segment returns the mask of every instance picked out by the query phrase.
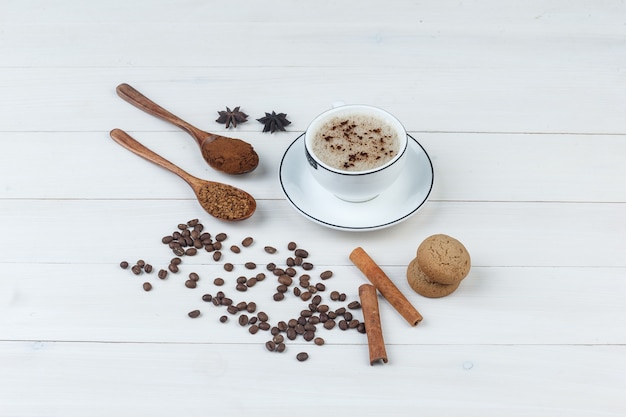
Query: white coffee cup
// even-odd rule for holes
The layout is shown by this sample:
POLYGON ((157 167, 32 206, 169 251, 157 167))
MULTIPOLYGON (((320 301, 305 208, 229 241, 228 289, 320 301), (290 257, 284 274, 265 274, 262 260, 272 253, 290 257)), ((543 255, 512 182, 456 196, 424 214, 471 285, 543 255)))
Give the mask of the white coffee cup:
POLYGON ((310 173, 321 186, 342 200, 353 202, 363 202, 373 199, 393 184, 403 170, 406 158, 408 143, 407 132, 399 120, 389 113, 379 108, 367 105, 342 105, 333 108, 319 115, 311 122, 305 133, 304 146, 310 173), (349 118, 355 115, 382 122, 387 132, 391 131, 396 135, 398 148, 389 160, 383 164, 375 167, 361 170, 349 170, 333 166, 323 160, 315 153, 314 140, 324 125, 339 118, 349 118))

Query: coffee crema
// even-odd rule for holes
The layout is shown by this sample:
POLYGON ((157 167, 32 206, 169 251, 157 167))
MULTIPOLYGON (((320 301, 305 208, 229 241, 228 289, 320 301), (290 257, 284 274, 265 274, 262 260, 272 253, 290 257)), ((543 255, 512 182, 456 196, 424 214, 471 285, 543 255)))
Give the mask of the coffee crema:
POLYGON ((365 171, 385 165, 398 154, 400 145, 397 131, 381 118, 372 115, 352 114, 353 115, 336 116, 321 125, 314 134, 312 142, 312 151, 323 163, 336 169, 347 171, 365 171))

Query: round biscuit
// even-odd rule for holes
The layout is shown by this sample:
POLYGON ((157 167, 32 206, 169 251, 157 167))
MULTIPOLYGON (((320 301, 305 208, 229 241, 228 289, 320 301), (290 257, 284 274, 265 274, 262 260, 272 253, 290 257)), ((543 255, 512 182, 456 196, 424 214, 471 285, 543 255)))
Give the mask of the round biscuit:
POLYGON ((436 234, 425 239, 419 246, 417 252, 417 261, 421 270, 428 276, 429 281, 449 285, 458 283, 468 275, 471 267, 471 259, 469 253, 462 243, 454 238, 444 234, 436 234))
POLYGON ((417 259, 414 259, 409 265, 407 269, 407 280, 412 289, 422 296, 430 298, 440 298, 448 295, 455 291, 460 286, 460 281, 454 284, 448 285, 429 281, 427 276, 425 274, 419 267, 417 259))

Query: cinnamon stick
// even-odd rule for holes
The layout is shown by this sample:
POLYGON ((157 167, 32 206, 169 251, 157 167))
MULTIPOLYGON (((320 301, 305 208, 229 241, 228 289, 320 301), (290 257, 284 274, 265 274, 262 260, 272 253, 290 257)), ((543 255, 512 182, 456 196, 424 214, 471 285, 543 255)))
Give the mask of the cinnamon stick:
POLYGON ((351 252, 349 259, 357 266, 368 279, 378 290, 383 296, 405 319, 410 325, 415 326, 422 320, 422 316, 374 261, 361 247, 358 247, 351 252))
POLYGON ((373 366, 375 362, 382 360, 384 364, 388 362, 381 325, 377 295, 377 290, 372 284, 362 284, 359 288, 359 294, 364 320, 368 344, 370 363, 373 366))

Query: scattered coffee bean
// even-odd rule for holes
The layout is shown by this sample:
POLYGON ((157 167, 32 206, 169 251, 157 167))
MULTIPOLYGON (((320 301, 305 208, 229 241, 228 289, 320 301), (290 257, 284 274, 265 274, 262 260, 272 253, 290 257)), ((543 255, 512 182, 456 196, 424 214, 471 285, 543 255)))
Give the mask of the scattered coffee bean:
POLYGON ((254 313, 255 312, 257 307, 255 302, 249 302, 248 304, 247 302, 246 308, 245 308, 247 312, 252 313, 254 313))
POLYGON ((189 275, 189 279, 193 281, 199 281, 200 278, 198 274, 194 272, 191 272, 189 275))
MULTIPOLYGON (((222 299, 221 297, 221 305, 226 306, 230 306, 233 304, 233 300, 227 297, 223 297, 222 299)), ((239 309, 236 305, 235 307, 237 307, 237 311, 239 311, 239 309)))
POLYGON ((200 311, 198 310, 193 310, 188 313, 188 316, 192 318, 196 318, 200 316, 200 311))
POLYGON ((205 294, 202 296, 202 300, 206 302, 211 302, 213 298, 211 294, 205 294))
POLYGON ((236 290, 240 292, 244 292, 247 291, 248 287, 247 285, 243 284, 239 283, 241 284, 237 284, 235 288, 236 288, 236 290))
POLYGON ((264 312, 259 312, 257 315, 257 316, 261 322, 267 322, 269 320, 269 316, 264 312))
POLYGON ((287 266, 292 267, 296 265, 295 263, 295 259, 292 257, 288 257, 285 262, 287 266))
POLYGON ((144 292, 145 291, 150 291, 152 289, 152 285, 148 282, 144 282, 143 285, 144 292))
POLYGON ((197 286, 197 282, 190 279, 185 281, 185 286, 188 288, 196 288, 197 286))
POLYGON ((273 336, 273 341, 277 344, 284 342, 284 336, 280 334, 277 334, 273 336))
POLYGON ((250 288, 254 286, 257 282, 256 278, 253 277, 248 279, 247 278, 246 285, 249 289, 250 288))
POLYGON ((303 262, 301 267, 305 270, 310 270, 314 267, 312 263, 307 262, 303 262))
POLYGON ((326 270, 320 274, 320 278, 323 280, 326 280, 332 277, 333 276, 333 272, 329 270, 326 270))
POLYGON ((170 263, 168 266, 169 271, 173 273, 177 273, 179 270, 178 266, 176 264, 170 263))
POLYGON ((141 268, 143 268, 145 265, 145 261, 140 259, 140 260, 137 261, 136 264, 137 265, 141 268))
POLYGON ((302 249, 296 249, 294 253, 294 255, 302 258, 306 258, 310 255, 309 254, 306 250, 302 249))
POLYGON ((296 328, 288 328, 286 331, 287 338, 290 340, 295 340, 297 337, 297 333, 295 329, 296 328))
POLYGON ((358 309, 362 306, 361 305, 359 301, 353 301, 349 303, 348 306, 349 309, 358 309))
POLYGON ((277 252, 277 249, 271 246, 265 246, 264 249, 266 253, 273 254, 277 252))
POLYGON ((217 241, 213 243, 212 242, 212 246, 215 251, 220 251, 222 248, 222 243, 218 241, 217 241))
POLYGON ((296 355, 296 359, 301 362, 306 361, 309 357, 309 355, 305 352, 301 352, 296 355))
POLYGON ((278 343, 276 347, 276 352, 277 352, 281 353, 285 351, 286 347, 286 344, 284 343, 278 343))
POLYGON ((220 322, 223 323, 227 322, 228 321, 228 317, 226 315, 222 315, 219 319, 220 322))
POLYGON ((291 250, 292 251, 296 249, 297 248, 297 244, 294 242, 289 242, 287 246, 288 250, 291 250))
POLYGON ((303 262, 303 258, 299 256, 296 256, 294 259, 294 261, 295 265, 300 266, 301 266, 303 262))
POLYGON ((215 236, 215 238, 216 240, 221 242, 227 239, 227 234, 225 233, 220 233, 215 236))
POLYGON ((330 294, 330 299, 334 301, 338 301, 339 299, 340 293, 337 291, 332 291, 330 294))
POLYGON ((233 315, 237 314, 239 311, 236 306, 231 304, 227 308, 227 312, 233 315))
POLYGON ((266 277, 267 276, 263 273, 258 273, 255 277, 259 282, 264 280, 266 277))
POLYGON ((271 326, 268 322, 260 322, 258 325, 259 329, 265 331, 266 331, 270 330, 271 326))
POLYGON ((131 267, 131 271, 136 275, 140 275, 142 271, 141 267, 138 266, 138 265, 134 265, 131 267))
POLYGON ((230 248, 230 249, 233 253, 237 253, 237 254, 241 252, 241 249, 236 245, 232 245, 230 248))
POLYGON ((226 271, 230 272, 234 269, 234 265, 231 263, 225 263, 224 266, 223 266, 226 271))
POLYGON ((321 346, 325 344, 325 340, 324 339, 320 337, 316 337, 314 340, 314 343, 319 346, 321 346))
POLYGON ((301 291, 299 287, 294 287, 293 290, 293 292, 296 297, 300 297, 301 293, 301 291))
POLYGON ((276 267, 276 264, 271 262, 266 265, 266 269, 269 271, 273 271, 276 267))
POLYGON ((335 327, 336 323, 333 319, 327 319, 329 320, 325 321, 323 325, 325 329, 331 330, 332 329, 335 327))
POLYGON ((350 320, 348 324, 349 328, 353 329, 358 327, 360 323, 359 320, 353 319, 354 320, 350 320))
POLYGON ((308 291, 305 291, 301 293, 300 297, 303 301, 307 301, 312 297, 312 293, 308 291))
POLYGON ((276 346, 275 342, 271 341, 267 341, 265 344, 266 349, 271 352, 275 351, 276 347, 276 346))
POLYGON ((257 266, 256 265, 254 262, 246 262, 245 265, 246 268, 250 270, 255 269, 256 269, 257 266))
POLYGON ((185 254, 185 252, 183 248, 181 247, 176 247, 173 249, 173 253, 178 256, 181 256, 185 254))
POLYGON ((162 241, 163 244, 168 244, 173 241, 174 238, 170 235, 168 236, 164 236, 161 241, 162 241))
POLYGON ((120 267, 123 269, 127 269, 129 267, 129 263, 127 261, 123 261, 120 263, 120 267))
POLYGON ((241 315, 240 315, 238 320, 240 325, 243 326, 247 325, 249 321, 249 317, 247 315, 243 314, 241 315))
POLYGON ((251 246, 254 241, 254 239, 253 238, 248 236, 249 237, 244 238, 242 242, 241 241, 242 246, 247 247, 251 246))
POLYGON ((179 265, 182 263, 182 259, 178 257, 175 257, 170 260, 170 264, 179 265))
POLYGON ((213 260, 217 262, 221 260, 222 252, 218 250, 214 251, 212 256, 213 260))
POLYGON ((366 333, 365 324, 366 323, 362 322, 357 326, 357 331, 360 333, 366 333))
POLYGON ((219 277, 217 278, 215 278, 213 282, 215 286, 220 286, 224 285, 225 282, 223 278, 219 277))
POLYGON ((349 327, 348 322, 345 320, 340 320, 338 324, 338 327, 342 330, 347 330, 349 327))
POLYGON ((151 273, 153 270, 153 266, 150 264, 146 264, 144 267, 144 271, 147 273, 151 273))
POLYGON ((344 293, 341 293, 339 297, 339 301, 342 301, 340 302, 346 301, 347 297, 348 296, 344 293))
POLYGON ((278 292, 273 295, 273 300, 279 302, 277 301, 282 301, 284 298, 284 293, 278 292))
POLYGON ((254 334, 256 334, 259 330, 259 328, 255 323, 248 328, 249 333, 254 334))

